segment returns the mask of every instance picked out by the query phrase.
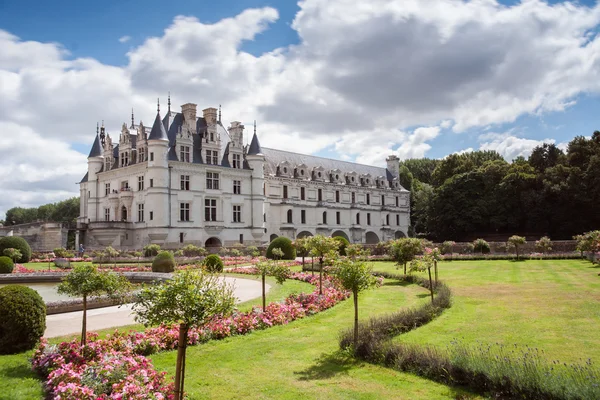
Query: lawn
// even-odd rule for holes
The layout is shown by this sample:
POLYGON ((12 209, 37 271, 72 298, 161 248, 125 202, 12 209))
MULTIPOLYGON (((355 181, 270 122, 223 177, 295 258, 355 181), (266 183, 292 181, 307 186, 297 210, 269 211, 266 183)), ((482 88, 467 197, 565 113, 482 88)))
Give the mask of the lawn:
MULTIPOLYGON (((459 339, 471 343, 477 342, 527 345, 542 349, 550 360, 558 359, 564 362, 573 362, 589 358, 600 363, 600 281, 599 270, 587 261, 573 260, 529 260, 520 262, 508 261, 463 261, 441 262, 439 266, 440 279, 445 280, 452 289, 454 296, 453 306, 430 324, 394 339, 400 341, 445 347, 452 339, 459 339)), ((375 263, 375 270, 397 272, 393 263, 375 263)))

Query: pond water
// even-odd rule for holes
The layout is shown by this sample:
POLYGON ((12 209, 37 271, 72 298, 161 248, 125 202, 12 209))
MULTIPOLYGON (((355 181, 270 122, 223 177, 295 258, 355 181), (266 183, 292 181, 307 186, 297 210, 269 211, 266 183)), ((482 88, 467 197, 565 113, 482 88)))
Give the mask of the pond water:
MULTIPOLYGON (((58 295, 57 290, 58 282, 45 282, 43 283, 39 283, 19 284, 22 285, 27 286, 35 290, 40 294, 43 299, 45 303, 64 300, 73 300, 75 297, 70 297, 66 295, 58 295)), ((0 287, 6 286, 7 285, 1 284, 0 287)))

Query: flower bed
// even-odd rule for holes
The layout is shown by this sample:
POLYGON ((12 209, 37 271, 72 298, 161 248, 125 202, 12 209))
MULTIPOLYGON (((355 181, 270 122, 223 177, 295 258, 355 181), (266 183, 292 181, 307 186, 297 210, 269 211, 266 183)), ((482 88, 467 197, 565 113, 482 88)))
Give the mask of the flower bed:
MULTIPOLYGON (((99 339, 97 334, 89 333, 87 346, 81 347, 77 339, 51 346, 44 338, 33 355, 32 368, 45 379, 45 388, 54 400, 73 399, 174 399, 174 388, 172 383, 168 383, 165 374, 156 371, 146 356, 161 351, 172 350, 177 347, 179 332, 178 326, 162 326, 155 328, 149 328, 142 332, 116 332, 105 339, 99 339)), ((277 325, 282 325, 329 308, 349 297, 350 293, 337 287, 334 281, 328 277, 323 279, 323 294, 319 295, 316 291, 310 294, 292 294, 281 303, 270 303, 264 311, 260 308, 254 308, 248 312, 236 312, 228 316, 217 316, 205 325, 190 330, 187 342, 191 345, 247 333, 277 325)), ((314 285, 318 284, 318 278, 306 273, 293 273, 290 278, 310 283, 314 285)), ((253 268, 234 269, 235 273, 256 274, 253 268)))

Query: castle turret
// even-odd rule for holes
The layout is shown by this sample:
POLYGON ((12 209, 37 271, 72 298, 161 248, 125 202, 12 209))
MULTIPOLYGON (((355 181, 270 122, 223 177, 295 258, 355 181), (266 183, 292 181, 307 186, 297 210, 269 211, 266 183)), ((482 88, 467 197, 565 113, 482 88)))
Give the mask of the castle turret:
POLYGON ((251 188, 252 198, 252 234, 255 240, 262 240, 265 231, 264 214, 265 195, 264 194, 264 173, 265 157, 262 151, 256 132, 256 124, 253 137, 246 156, 246 160, 249 166, 252 170, 252 184, 251 188))
POLYGON ((148 226, 170 226, 170 219, 169 204, 164 199, 170 199, 169 193, 170 189, 168 161, 169 141, 167 134, 160 115, 159 109, 147 140, 148 154, 148 166, 146 180, 148 190, 147 191, 146 204, 154 204, 155 209, 147 209, 152 212, 153 218, 147 222, 148 226))
POLYGON ((96 221, 98 217, 98 209, 99 205, 98 196, 97 173, 102 169, 104 160, 102 154, 99 135, 97 133, 91 150, 88 156, 88 165, 87 184, 80 186, 82 196, 80 199, 81 202, 87 202, 87 207, 83 206, 87 211, 87 217, 92 221, 96 221))

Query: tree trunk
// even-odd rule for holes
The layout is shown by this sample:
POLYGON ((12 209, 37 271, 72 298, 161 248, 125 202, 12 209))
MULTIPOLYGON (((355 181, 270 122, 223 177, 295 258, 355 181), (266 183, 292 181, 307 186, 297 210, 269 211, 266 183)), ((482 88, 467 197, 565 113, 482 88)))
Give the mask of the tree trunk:
POLYGON ((181 323, 179 327, 179 331, 178 348, 176 365, 175 378, 175 399, 178 400, 183 399, 183 395, 182 386, 183 382, 182 375, 184 368, 185 355, 187 342, 186 340, 188 327, 185 323, 181 323))
POLYGON ((515 246, 516 256, 518 262, 519 259, 519 253, 518 246, 515 246))
POLYGON ((182 368, 181 377, 181 381, 180 392, 181 400, 185 399, 184 398, 184 383, 185 379, 186 361, 186 354, 187 344, 188 334, 188 330, 187 327, 185 331, 184 346, 184 350, 182 358, 182 363, 181 370, 182 368))
POLYGON ((435 282, 437 288, 438 282, 438 271, 437 260, 434 260, 435 276, 435 282))
POLYGON ((262 304, 263 312, 265 312, 266 308, 266 302, 265 283, 265 275, 263 272, 262 277, 262 304))
POLYGON ((305 267, 304 269, 305 265, 305 257, 303 254, 302 259, 302 271, 304 271, 305 267))
POLYGON ((353 295, 354 303, 354 309, 355 313, 354 320, 354 350, 355 352, 358 346, 358 330, 359 332, 358 325, 358 293, 354 291, 353 295))
POLYGON ((83 297, 83 308, 82 327, 81 342, 81 346, 85 346, 86 344, 86 339, 87 319, 87 297, 85 294, 83 297))
POLYGON ((319 262, 320 266, 319 275, 319 294, 322 295, 322 282, 323 264, 323 259, 324 258, 320 257, 319 262))
MULTIPOLYGON (((311 257, 311 271, 313 278, 314 276, 314 257, 315 256, 311 257)), ((583 254, 582 257, 583 259, 583 254)))
POLYGON ((404 268, 404 275, 405 277, 407 273, 406 268, 407 270, 407 263, 405 263, 403 264, 404 268))
POLYGON ((433 304, 434 299, 433 284, 432 279, 431 268, 428 268, 429 279, 430 287, 431 300, 433 304))

